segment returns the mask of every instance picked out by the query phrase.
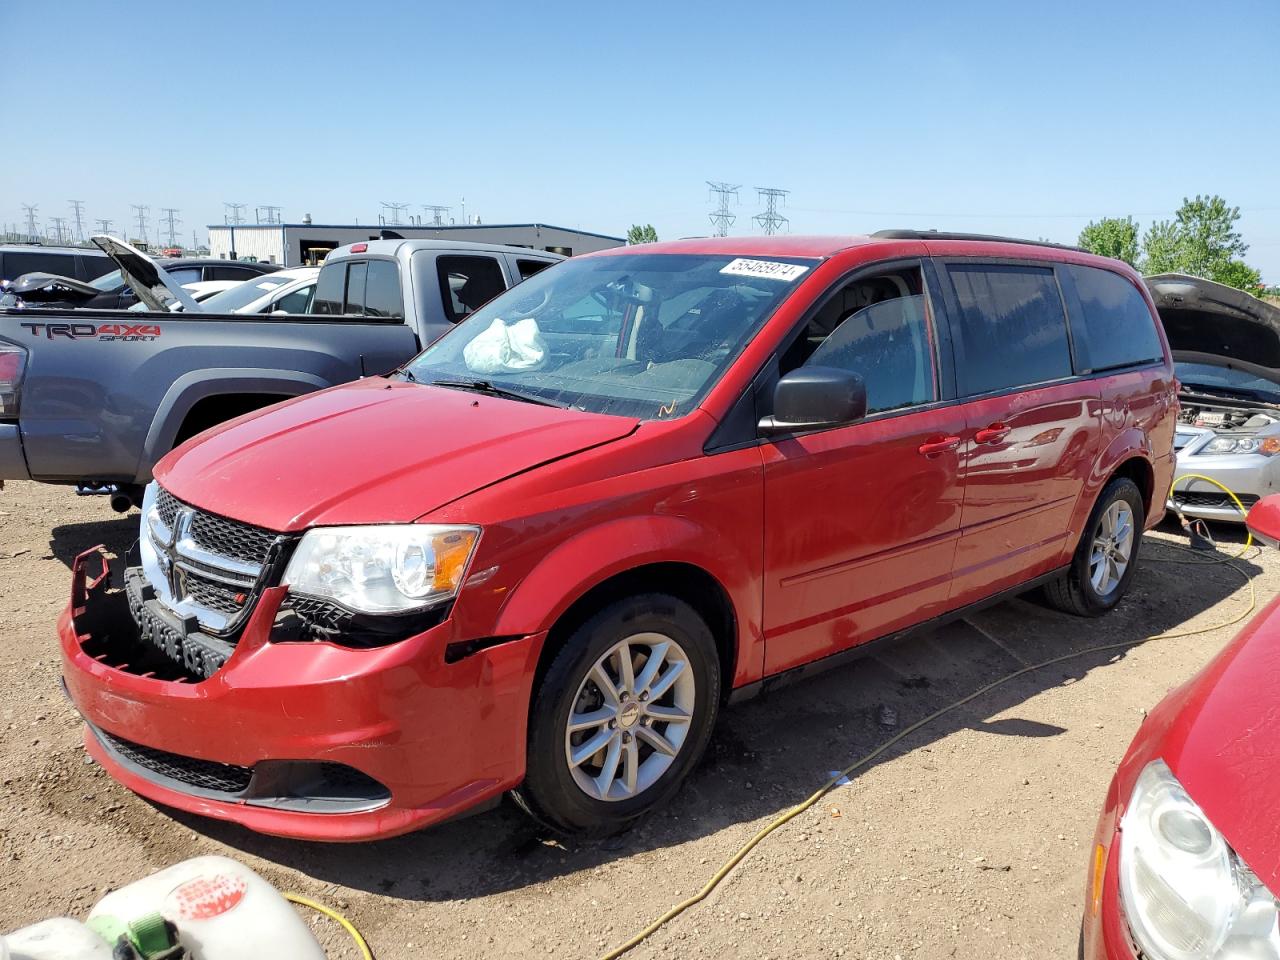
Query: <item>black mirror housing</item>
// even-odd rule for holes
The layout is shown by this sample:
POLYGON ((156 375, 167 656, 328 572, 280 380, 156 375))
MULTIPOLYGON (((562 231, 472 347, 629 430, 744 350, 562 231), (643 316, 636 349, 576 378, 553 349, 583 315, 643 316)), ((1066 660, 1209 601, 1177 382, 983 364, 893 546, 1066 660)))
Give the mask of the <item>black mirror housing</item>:
POLYGON ((759 420, 758 429, 763 436, 793 433, 836 427, 860 420, 867 414, 866 385, 858 374, 833 367, 812 366, 797 368, 779 379, 774 392, 774 415, 759 420))

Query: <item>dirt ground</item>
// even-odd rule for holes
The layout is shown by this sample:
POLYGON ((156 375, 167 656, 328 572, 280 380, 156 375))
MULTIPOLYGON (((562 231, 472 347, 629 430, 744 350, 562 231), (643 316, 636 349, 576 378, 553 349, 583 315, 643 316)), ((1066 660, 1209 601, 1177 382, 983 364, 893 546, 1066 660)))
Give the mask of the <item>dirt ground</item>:
MULTIPOLYGON (((83 915, 102 893, 193 854, 220 853, 242 859, 282 888, 318 898, 344 911, 366 935, 380 960, 420 957, 597 957, 697 888, 755 831, 898 729, 1021 666, 1098 644, 1132 640, 1173 628, 1223 623, 1247 609, 1248 591, 1236 568, 1152 562, 1185 557, 1168 545, 1181 539, 1168 530, 1148 536, 1133 592, 1117 611, 1100 621, 1081 621, 1018 600, 723 714, 711 753, 672 805, 621 839, 586 844, 558 843, 507 807, 408 837, 376 844, 332 846, 278 840, 153 806, 119 787, 83 756, 79 719, 59 691, 54 622, 67 597, 71 557, 99 541, 121 550, 136 536, 137 512, 117 518, 102 498, 79 499, 65 489, 13 483, 0 493, 0 859, 0 930, 56 915, 83 915)), ((658 932, 629 957, 1073 958, 1089 844, 1109 778, 1148 708, 1193 673, 1239 628, 1234 626, 1126 652, 1090 654, 1013 681, 918 732, 770 838, 706 901, 658 932)), ((1280 586, 1280 555, 1255 553, 1240 566, 1252 576, 1262 603, 1280 586)), ((326 920, 315 923, 333 960, 357 955, 326 920)))

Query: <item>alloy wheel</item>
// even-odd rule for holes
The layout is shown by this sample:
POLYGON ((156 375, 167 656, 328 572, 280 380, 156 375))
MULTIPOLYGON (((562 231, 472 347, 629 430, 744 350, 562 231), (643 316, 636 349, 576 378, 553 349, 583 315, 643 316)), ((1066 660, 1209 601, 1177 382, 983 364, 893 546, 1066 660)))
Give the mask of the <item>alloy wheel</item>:
POLYGON ((1107 597, 1118 587, 1131 561, 1135 537, 1134 516, 1131 507, 1123 500, 1115 500, 1104 510, 1095 529, 1090 556, 1090 578, 1093 589, 1099 597, 1107 597))
POLYGON ((624 638, 604 653, 587 673, 576 693, 565 730, 565 757, 576 785, 588 796, 599 801, 629 800, 653 786, 676 760, 689 734, 696 700, 696 680, 687 654, 673 638, 659 633, 647 632, 624 638))

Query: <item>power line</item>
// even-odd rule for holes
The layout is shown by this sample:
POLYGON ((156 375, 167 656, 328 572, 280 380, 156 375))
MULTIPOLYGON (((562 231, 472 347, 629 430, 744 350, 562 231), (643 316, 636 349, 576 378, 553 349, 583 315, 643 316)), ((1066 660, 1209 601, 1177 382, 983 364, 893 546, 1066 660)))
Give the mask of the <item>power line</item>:
POLYGON ((139 233, 138 239, 144 244, 148 242, 147 225, 147 217, 150 208, 146 205, 137 204, 131 206, 137 221, 139 233))
POLYGON ((51 236, 57 243, 62 244, 66 242, 66 225, 67 219, 63 217, 50 217, 52 223, 51 236))
POLYGON ((777 212, 778 200, 784 201, 790 190, 768 187, 756 187, 758 199, 764 201, 767 209, 751 218, 759 224, 766 235, 776 234, 780 228, 789 223, 789 219, 777 212))
POLYGON ((718 207, 708 216, 715 228, 715 236, 727 237, 729 229, 736 220, 736 215, 729 208, 729 201, 732 197, 734 204, 738 203, 738 191, 741 185, 735 185, 723 182, 713 181, 706 181, 711 193, 718 197, 718 207))
POLYGON ((255 208, 255 217, 258 224, 281 224, 281 207, 274 205, 264 205, 255 208))
POLYGON ((402 225, 401 214, 408 210, 409 203, 402 203, 381 201, 381 206, 385 212, 379 216, 379 222, 384 225, 402 225))
POLYGON ((75 237, 78 243, 83 243, 85 239, 83 231, 82 218, 84 201, 80 200, 70 200, 69 202, 74 211, 75 233, 75 237))
POLYGON ((36 213, 38 209, 38 204, 21 204, 26 214, 27 226, 27 233, 29 238, 33 240, 37 237, 37 230, 36 213))
POLYGON ((244 223, 243 211, 248 204, 240 202, 224 202, 224 222, 233 226, 244 223))
POLYGON ((161 208, 164 218, 164 222, 167 230, 168 246, 171 247, 177 246, 176 231, 177 225, 183 221, 176 216, 180 211, 176 208, 161 208))
POLYGON ((432 219, 432 225, 437 226, 444 226, 444 216, 453 209, 449 206, 429 204, 422 204, 423 211, 431 215, 432 219))
POLYGON ((104 219, 100 218, 94 220, 98 225, 100 234, 109 234, 113 221, 109 219, 104 219))

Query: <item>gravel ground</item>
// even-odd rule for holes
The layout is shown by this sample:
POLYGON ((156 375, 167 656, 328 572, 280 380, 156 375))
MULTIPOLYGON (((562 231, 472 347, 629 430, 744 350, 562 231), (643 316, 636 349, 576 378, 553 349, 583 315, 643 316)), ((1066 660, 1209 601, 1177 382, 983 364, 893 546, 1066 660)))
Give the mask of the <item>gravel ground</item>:
MULTIPOLYGON (((1018 600, 723 714, 710 755, 672 805, 623 838, 588 844, 557 842, 505 807, 402 839, 353 847, 275 840, 151 805, 117 786, 83 755, 79 719, 59 691, 54 621, 68 594, 68 565, 77 551, 101 542, 122 550, 135 536, 137 513, 116 518, 102 498, 79 499, 63 489, 13 482, 0 495, 0 805, 0 930, 56 915, 83 915, 102 893, 188 856, 215 852, 242 859, 280 887, 321 899, 344 911, 364 932, 380 960, 416 957, 595 957, 698 888, 753 833, 843 767, 911 722, 1030 662, 1186 626, 1213 626, 1242 614, 1249 602, 1241 574, 1228 565, 1196 566, 1151 561, 1183 557, 1170 530, 1149 535, 1134 591, 1118 610, 1100 621, 1079 621, 1018 600)), ((1074 957, 1089 842, 1108 780, 1148 707, 1201 667, 1238 627, 1115 653, 1092 653, 1015 680, 924 728, 768 839, 708 900, 666 926, 629 957, 1074 957)), ((1239 566, 1253 576, 1261 602, 1280 586, 1280 556, 1255 553, 1239 566)), ((333 960, 356 956, 340 934, 318 918, 315 926, 333 960)))

